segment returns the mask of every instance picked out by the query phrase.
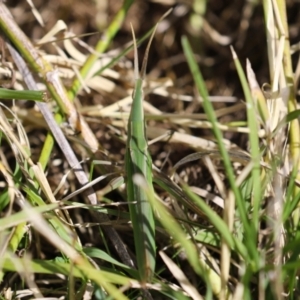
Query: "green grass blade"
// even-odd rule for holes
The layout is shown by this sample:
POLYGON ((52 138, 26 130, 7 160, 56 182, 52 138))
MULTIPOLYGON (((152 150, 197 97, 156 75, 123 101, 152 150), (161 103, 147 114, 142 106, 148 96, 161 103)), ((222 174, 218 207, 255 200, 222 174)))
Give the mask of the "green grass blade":
MULTIPOLYGON (((28 212, 22 211, 19 212, 14 214, 10 216, 8 216, 2 219, 0 219, 0 226, 1 230, 2 230, 16 226, 19 224, 20 224, 29 220, 28 212)), ((42 206, 31 208, 37 213, 43 213, 49 211, 51 211, 59 207, 58 203, 53 203, 55 204, 46 204, 42 206)))
POLYGON ((97 270, 89 265, 84 263, 76 266, 70 263, 60 262, 54 260, 50 261, 40 260, 30 260, 27 258, 19 258, 15 256, 6 255, 6 257, 2 257, 0 261, 3 269, 7 271, 11 271, 15 272, 22 271, 22 273, 26 273, 53 274, 63 274, 69 277, 71 273, 75 277, 83 279, 87 278, 95 282, 99 287, 103 287, 108 293, 116 299, 121 300, 128 300, 128 298, 124 295, 122 291, 115 287, 113 284, 124 285, 129 285, 134 282, 134 280, 115 274, 108 272, 97 270), (17 266, 20 268, 15 267, 17 266))
POLYGON ((121 267, 123 269, 134 278, 138 278, 138 275, 136 270, 129 267, 128 266, 121 263, 112 257, 107 253, 97 248, 91 247, 85 247, 84 249, 83 247, 83 252, 88 256, 93 258, 97 258, 103 261, 105 261, 112 264, 113 265, 121 267))
POLYGON ((193 55, 192 50, 186 37, 182 37, 182 43, 186 57, 196 85, 198 89, 200 94, 203 98, 203 106, 208 118, 212 122, 213 131, 217 141, 221 156, 223 160, 224 165, 226 174, 235 197, 241 220, 243 224, 246 235, 248 237, 246 242, 248 245, 248 250, 252 253, 255 257, 257 253, 256 246, 256 240, 251 239, 252 235, 252 231, 248 220, 247 213, 245 208, 244 201, 241 196, 241 193, 235 182, 235 178, 229 155, 223 143, 222 138, 222 134, 220 130, 217 125, 217 119, 212 105, 208 99, 208 94, 203 78, 193 55))
POLYGON ((196 85, 200 94, 203 99, 203 106, 206 114, 212 125, 213 132, 216 138, 220 152, 224 165, 227 177, 229 181, 239 207, 243 219, 247 225, 246 211, 245 211, 240 192, 235 182, 235 178, 229 155, 223 143, 223 139, 222 134, 220 130, 217 125, 217 119, 213 107, 208 98, 208 93, 202 76, 195 59, 190 45, 187 38, 183 36, 182 40, 182 44, 187 61, 192 74, 196 85))
MULTIPOLYGON (((256 236, 258 232, 259 222, 259 213, 260 205, 262 197, 261 178, 260 157, 261 157, 259 145, 257 117, 255 110, 255 106, 248 83, 246 77, 239 60, 232 48, 233 57, 234 61, 242 86, 247 104, 246 108, 247 114, 248 126, 250 130, 249 138, 250 144, 251 159, 253 163, 252 173, 253 185, 253 204, 252 227, 255 232, 253 237, 252 235, 253 240, 256 240, 256 236)), ((247 63, 249 67, 249 62, 247 62, 247 63)))
POLYGON ((47 96, 45 92, 39 91, 28 91, 30 90, 19 91, 2 88, 0 88, 0 98, 3 99, 9 99, 28 100, 43 102, 46 102, 47 100, 47 96))
MULTIPOLYGON (((132 50, 134 45, 132 44, 125 49, 118 55, 115 57, 108 63, 99 69, 93 76, 101 75, 101 74, 104 70, 112 67, 122 58, 128 53, 132 50)), ((138 39, 136 43, 137 45, 138 46, 146 40, 152 33, 155 28, 155 26, 152 28, 145 34, 139 39, 138 39)))
POLYGON ((243 244, 238 240, 234 238, 228 228, 226 223, 218 216, 216 212, 215 212, 205 203, 202 199, 192 192, 191 192, 189 187, 186 185, 183 186, 184 190, 189 198, 200 208, 210 221, 211 223, 217 231, 219 231, 221 235, 226 242, 232 249, 236 248, 237 251, 242 257, 247 258, 247 250, 243 244))
MULTIPOLYGON (((197 88, 200 95, 203 99, 203 107, 208 119, 212 125, 212 130, 216 139, 223 162, 226 176, 229 182, 233 195, 232 197, 230 191, 225 202, 224 215, 224 220, 230 232, 233 230, 235 210, 235 203, 237 204, 238 210, 245 232, 245 240, 246 248, 249 254, 249 258, 248 261, 252 267, 257 268, 258 256, 257 258, 258 252, 256 246, 256 239, 252 236, 256 237, 251 227, 248 219, 244 201, 242 200, 241 192, 236 183, 235 176, 229 155, 223 143, 223 139, 221 131, 218 127, 217 118, 212 105, 208 97, 208 93, 201 73, 195 59, 190 45, 187 38, 183 36, 182 40, 182 44, 186 58, 197 88), (252 260, 256 261, 253 266, 252 260)), ((221 255, 221 292, 220 297, 225 298, 225 292, 229 278, 230 264, 231 248, 222 236, 221 255)))
MULTIPOLYGON (((120 28, 125 18, 128 11, 132 4, 133 4, 134 0, 124 0, 123 6, 120 9, 103 36, 103 37, 97 44, 95 49, 95 53, 91 54, 86 61, 80 72, 81 79, 85 79, 94 63, 98 59, 98 55, 94 54, 97 53, 102 54, 107 48, 120 28)), ((72 85, 72 87, 68 94, 70 99, 74 99, 74 98, 80 89, 81 85, 80 81, 77 77, 72 85)))
MULTIPOLYGON (((59 217, 53 212, 51 212, 48 216, 47 220, 52 226, 55 231, 64 241, 73 246, 77 251, 82 252, 82 247, 81 245, 75 237, 74 232, 73 233, 74 228, 70 227, 69 227, 61 221, 59 217)), ((27 196, 30 201, 33 205, 38 205, 39 207, 43 207, 46 205, 40 196, 34 191, 27 187, 24 187, 24 190, 27 194, 27 196)), ((60 205, 55 203, 53 203, 58 206, 60 205)))

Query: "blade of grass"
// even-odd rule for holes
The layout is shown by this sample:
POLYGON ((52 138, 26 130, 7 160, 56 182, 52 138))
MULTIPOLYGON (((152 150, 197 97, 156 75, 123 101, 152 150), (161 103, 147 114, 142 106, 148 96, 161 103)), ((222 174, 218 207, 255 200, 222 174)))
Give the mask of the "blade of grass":
POLYGON ((9 90, 11 89, 0 88, 0 98, 3 99, 13 99, 38 101, 43 102, 47 102, 47 96, 45 92, 39 91, 31 91, 27 90, 21 91, 9 90))
POLYGON ((116 287, 108 282, 107 279, 103 277, 101 273, 98 273, 96 278, 94 271, 95 270, 82 252, 76 251, 73 245, 65 241, 56 234, 41 215, 34 210, 25 200, 22 207, 24 213, 28 216, 29 220, 38 232, 42 235, 54 246, 67 256, 72 262, 78 268, 90 279, 96 282, 100 286, 104 288, 109 293, 112 295, 118 295, 116 296, 121 297, 117 299, 128 299, 116 287))
POLYGON ((186 194, 191 200, 193 202, 201 209, 210 221, 216 230, 220 233, 222 237, 226 242, 229 246, 231 248, 236 248, 237 251, 242 257, 247 258, 247 255, 248 256, 246 247, 238 240, 233 237, 226 223, 218 216, 216 212, 206 204, 204 200, 203 200, 191 191, 189 187, 186 185, 184 185, 183 188, 186 194))
MULTIPOLYGON (((56 214, 53 212, 54 213, 49 213, 47 220, 52 226, 57 234, 65 241, 70 244, 72 244, 74 248, 78 251, 82 251, 82 246, 79 239, 75 237, 77 236, 75 229, 73 228, 75 227, 67 226, 66 226, 66 222, 70 221, 69 220, 63 221, 65 220, 61 217, 65 215, 56 214)), ((22 188, 27 194, 28 199, 32 204, 33 205, 44 206, 46 205, 42 199, 34 190, 27 187, 22 188)), ((69 222, 67 225, 70 225, 69 222)))
MULTIPOLYGON (((13 227, 24 222, 26 222, 30 219, 27 212, 23 211, 22 211, 6 217, 2 219, 0 219, 0 226, 1 230, 2 230, 13 227)), ((55 204, 46 204, 42 206, 38 207, 32 208, 33 211, 37 213, 41 213, 49 211, 51 211, 58 208, 59 207, 58 203, 53 203, 55 204)))
MULTIPOLYGON (((112 67, 113 66, 122 58, 133 49, 134 45, 133 42, 132 44, 122 51, 121 52, 120 54, 115 57, 108 63, 102 67, 92 75, 94 76, 101 75, 101 74, 104 70, 112 67)), ((152 33, 155 28, 155 26, 152 27, 144 36, 138 39, 137 40, 136 42, 137 46, 138 46, 146 40, 152 33)))
POLYGON ((251 233, 255 235, 249 236, 255 241, 257 240, 257 236, 259 228, 259 214, 261 201, 262 197, 261 180, 260 156, 259 140, 258 135, 257 116, 255 112, 255 107, 254 103, 248 83, 244 72, 237 56, 232 47, 231 49, 234 61, 242 86, 247 103, 247 119, 250 130, 249 138, 250 144, 251 159, 253 163, 252 173, 253 185, 253 192, 252 190, 253 197, 253 210, 251 226, 253 230, 251 233))
POLYGON ((63 274, 69 276, 71 272, 73 276, 83 279, 83 280, 87 278, 94 281, 99 287, 103 287, 113 298, 113 299, 128 300, 121 290, 115 287, 114 284, 126 286, 134 285, 134 283, 136 287, 140 287, 138 283, 132 279, 105 271, 97 270, 88 264, 77 265, 76 267, 69 263, 53 261, 37 260, 30 260, 23 258, 16 257, 15 255, 7 255, 1 258, 0 261, 1 265, 4 270, 15 272, 17 271, 41 274, 63 274), (23 266, 23 269, 21 270, 16 269, 15 264, 16 261, 20 263, 17 264, 23 266))
POLYGON ((192 74, 195 82, 200 94, 203 99, 203 106, 208 118, 212 124, 213 129, 218 145, 223 162, 225 167, 226 174, 229 181, 239 207, 244 224, 246 228, 249 226, 248 223, 240 192, 235 183, 235 178, 229 155, 223 143, 223 139, 222 134, 220 130, 216 124, 218 123, 215 115, 214 110, 212 105, 208 99, 208 93, 203 79, 195 59, 194 59, 192 50, 186 37, 182 37, 182 45, 192 74))
MULTIPOLYGON (((297 102, 295 93, 296 89, 293 79, 294 75, 291 56, 289 36, 289 31, 287 17, 287 12, 286 1, 281 0, 277 0, 273 5, 277 5, 280 21, 278 24, 278 30, 280 34, 284 36, 285 40, 283 56, 283 71, 285 78, 286 82, 286 86, 281 88, 288 88, 288 112, 290 113, 297 110, 297 102)), ((289 140, 291 156, 293 160, 293 165, 298 167, 300 170, 300 128, 299 119, 295 119, 290 122, 289 140)), ((300 216, 300 207, 295 211, 293 216, 295 229, 297 227, 299 222, 300 216)), ((300 190, 295 184, 294 189, 294 196, 296 197, 300 190)), ((300 175, 298 172, 297 180, 300 180, 300 175)))
MULTIPOLYGON (((95 48, 95 52, 90 55, 83 66, 80 71, 80 75, 82 79, 85 79, 90 71, 93 65, 98 58, 98 55, 94 54, 96 53, 102 54, 107 48, 114 37, 119 30, 126 16, 128 11, 132 4, 133 4, 134 0, 124 0, 123 4, 112 22, 103 35, 101 40, 98 43, 95 48)), ((74 99, 81 87, 80 79, 76 78, 73 83, 71 88, 68 94, 70 99, 74 99)))
MULTIPOLYGON (((235 203, 236 202, 244 229, 247 237, 246 242, 248 246, 247 249, 249 252, 251 259, 254 259, 256 267, 258 261, 256 245, 256 240, 252 240, 252 230, 248 220, 244 202, 241 196, 241 193, 235 182, 235 177, 229 155, 222 140, 222 134, 217 125, 217 119, 213 107, 208 98, 208 93, 202 76, 195 59, 190 45, 187 38, 183 36, 182 40, 182 44, 186 58, 197 88, 200 95, 203 99, 203 106, 209 120, 212 124, 212 129, 218 144, 218 146, 224 165, 226 174, 232 190, 234 197, 228 197, 225 202, 224 213, 224 218, 230 231, 233 230, 234 211, 235 203)), ((230 256, 230 248, 223 238, 222 242, 221 253, 221 277, 222 281, 221 298, 223 299, 225 296, 224 292, 229 278, 230 256)))

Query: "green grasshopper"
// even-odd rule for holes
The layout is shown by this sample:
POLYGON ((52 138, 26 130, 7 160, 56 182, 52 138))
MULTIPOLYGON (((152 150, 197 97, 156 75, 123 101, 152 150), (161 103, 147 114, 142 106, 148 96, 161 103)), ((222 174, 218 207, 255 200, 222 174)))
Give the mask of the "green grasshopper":
POLYGON ((142 175, 147 183, 149 189, 153 191, 152 176, 152 161, 148 150, 148 146, 145 131, 145 124, 143 106, 143 81, 145 77, 147 63, 149 50, 157 25, 153 31, 147 46, 146 52, 143 61, 140 75, 139 75, 137 47, 134 31, 131 26, 134 44, 134 63, 135 85, 132 97, 133 101, 128 124, 128 134, 125 161, 127 190, 127 197, 129 204, 130 215, 134 232, 134 238, 137 260, 137 265, 139 272, 141 281, 145 283, 151 279, 155 269, 155 246, 155 225, 153 211, 148 199, 147 192, 134 182, 133 177, 136 174, 142 175))

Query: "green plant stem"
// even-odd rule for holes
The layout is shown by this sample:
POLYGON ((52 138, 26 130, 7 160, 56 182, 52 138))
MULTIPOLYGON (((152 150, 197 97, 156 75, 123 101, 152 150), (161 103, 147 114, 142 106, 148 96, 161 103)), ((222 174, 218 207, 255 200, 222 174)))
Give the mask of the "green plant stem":
MULTIPOLYGON (((285 76, 287 86, 289 91, 288 102, 288 112, 290 113, 297 110, 297 104, 294 90, 295 90, 294 84, 292 62, 291 60, 290 43, 288 38, 289 36, 287 17, 286 10, 286 0, 276 0, 279 10, 280 17, 284 28, 285 40, 285 44, 283 56, 283 68, 285 76)), ((290 122, 289 140, 290 144, 290 151, 292 159, 293 166, 298 166, 297 169, 300 169, 300 125, 298 119, 295 119, 290 122)), ((293 216, 294 226, 298 226, 299 221, 300 217, 300 206, 297 207, 299 208, 295 210, 293 216)), ((295 184, 294 191, 294 196, 296 197, 300 190, 295 184)), ((300 175, 298 172, 297 179, 298 180, 300 179, 300 175)))
MULTIPOLYGON (((119 30, 126 16, 127 12, 132 4, 133 4, 134 0, 125 0, 122 7, 117 14, 106 31, 103 35, 101 39, 96 46, 95 51, 98 54, 94 53, 90 54, 80 71, 80 75, 82 79, 85 79, 88 75, 92 67, 96 61, 99 57, 99 54, 101 54, 105 51, 116 34, 119 30)), ((77 77, 73 82, 72 87, 68 93, 70 99, 74 99, 74 98, 80 89, 81 85, 80 81, 77 77)))

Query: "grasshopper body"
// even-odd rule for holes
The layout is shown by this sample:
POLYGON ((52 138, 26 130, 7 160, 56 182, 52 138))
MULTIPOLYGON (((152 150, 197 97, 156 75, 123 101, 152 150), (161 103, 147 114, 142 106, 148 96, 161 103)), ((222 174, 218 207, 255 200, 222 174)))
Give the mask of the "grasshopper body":
POLYGON ((147 194, 143 188, 134 182, 133 177, 136 173, 143 176, 149 188, 153 191, 152 178, 152 161, 148 150, 148 146, 145 131, 145 124, 143 106, 143 81, 145 74, 148 52, 154 31, 148 44, 142 67, 141 76, 139 75, 138 68, 137 47, 133 30, 133 34, 135 57, 135 85, 133 95, 133 101, 128 124, 128 134, 126 154, 125 160, 127 189, 127 195, 130 211, 130 215, 134 231, 134 237, 137 260, 137 264, 141 281, 146 282, 150 280, 154 272, 155 266, 155 226, 152 208, 148 200, 147 194))

